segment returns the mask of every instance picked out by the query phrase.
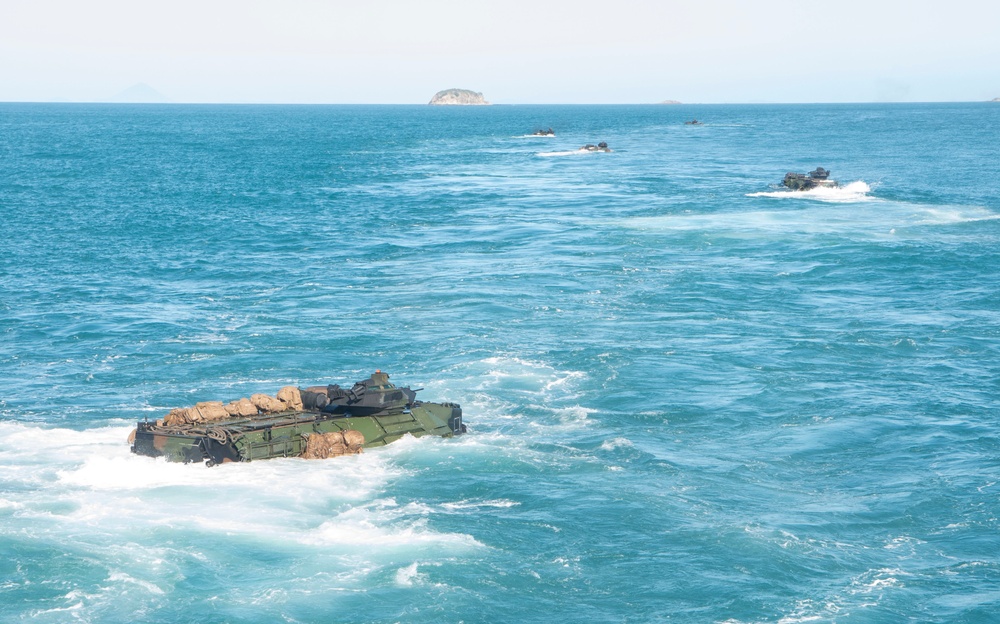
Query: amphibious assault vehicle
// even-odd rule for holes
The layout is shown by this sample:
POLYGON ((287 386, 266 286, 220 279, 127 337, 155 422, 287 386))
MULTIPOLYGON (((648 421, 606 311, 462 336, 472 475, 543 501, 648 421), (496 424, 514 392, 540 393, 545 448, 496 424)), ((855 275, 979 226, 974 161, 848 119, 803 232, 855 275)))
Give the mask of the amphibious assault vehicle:
POLYGON ((819 166, 817 169, 806 174, 790 172, 786 174, 782 183, 784 186, 793 190, 802 191, 810 190, 819 187, 835 187, 839 186, 837 181, 828 179, 831 172, 819 166))
POLYGON ((258 394, 223 406, 221 402, 200 403, 192 408, 174 410, 164 418, 153 422, 139 422, 130 439, 132 452, 143 456, 162 457, 171 462, 204 462, 208 466, 229 462, 242 462, 279 457, 302 457, 319 458, 361 452, 362 448, 382 446, 409 434, 417 437, 429 434, 448 437, 464 433, 466 428, 462 421, 462 410, 459 404, 423 402, 416 399, 416 391, 390 383, 388 374, 377 370, 370 378, 357 382, 348 390, 337 385, 283 388, 276 398, 258 394), (313 443, 324 439, 337 441, 326 445, 325 453, 313 453, 313 443))

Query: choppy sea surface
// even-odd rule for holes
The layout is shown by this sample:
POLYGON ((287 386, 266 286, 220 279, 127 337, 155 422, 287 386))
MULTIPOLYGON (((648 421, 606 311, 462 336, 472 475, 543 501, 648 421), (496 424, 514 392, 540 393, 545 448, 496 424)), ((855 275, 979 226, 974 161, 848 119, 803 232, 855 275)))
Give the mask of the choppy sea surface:
POLYGON ((681 622, 743 624, 810 622, 998 622, 1000 595, 1000 105, 927 105, 374 107, 0 104, 0 622, 681 622), (427 400, 461 402, 470 434, 454 439, 411 438, 353 457, 318 462, 291 458, 206 468, 133 456, 125 439, 137 421, 204 400, 227 400, 292 384, 351 383, 380 368, 427 400), (784 173, 828 167, 843 187, 796 194, 777 187, 784 173), (578 146, 606 140, 613 153, 578 153, 578 146), (552 126, 554 139, 523 136, 552 126))

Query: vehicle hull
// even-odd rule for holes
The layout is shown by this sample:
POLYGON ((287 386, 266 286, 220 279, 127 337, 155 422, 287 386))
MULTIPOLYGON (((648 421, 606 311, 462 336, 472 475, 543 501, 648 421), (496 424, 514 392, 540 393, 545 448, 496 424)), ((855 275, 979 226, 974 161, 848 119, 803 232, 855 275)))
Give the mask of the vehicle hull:
POLYGON ((233 418, 200 424, 169 426, 153 422, 138 422, 131 450, 136 454, 153 457, 160 457, 173 462, 204 462, 208 465, 231 462, 245 462, 280 457, 297 457, 303 455, 308 435, 354 430, 364 435, 364 448, 383 446, 407 435, 417 437, 428 435, 448 437, 465 432, 460 405, 417 402, 408 408, 373 415, 355 416, 317 411, 287 411, 251 418, 233 418))

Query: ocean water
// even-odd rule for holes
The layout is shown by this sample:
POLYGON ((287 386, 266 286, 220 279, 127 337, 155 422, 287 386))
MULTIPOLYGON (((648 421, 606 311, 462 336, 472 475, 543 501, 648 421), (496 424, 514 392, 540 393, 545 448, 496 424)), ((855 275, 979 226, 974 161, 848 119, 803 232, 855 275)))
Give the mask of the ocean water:
POLYGON ((0 104, 0 622, 695 622, 741 624, 812 622, 1000 622, 1000 106, 983 103, 918 105, 377 107, 0 104), (354 382, 380 367, 428 400, 461 402, 470 434, 455 439, 409 439, 353 457, 319 462, 284 459, 206 468, 132 456, 125 438, 137 421, 204 400, 226 400, 287 386, 354 382), (793 194, 777 187, 785 172, 828 167, 843 188, 793 194), (580 154, 577 147, 604 140, 612 154, 580 154), (551 125, 554 139, 523 136, 551 125))

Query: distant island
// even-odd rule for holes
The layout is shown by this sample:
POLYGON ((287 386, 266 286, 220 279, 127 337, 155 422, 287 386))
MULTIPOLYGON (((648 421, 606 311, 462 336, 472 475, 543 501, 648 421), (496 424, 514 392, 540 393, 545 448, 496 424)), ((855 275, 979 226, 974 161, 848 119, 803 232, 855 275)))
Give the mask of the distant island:
POLYGON ((144 83, 137 83, 114 96, 106 101, 114 103, 170 103, 171 100, 155 89, 144 83))
POLYGON ((682 102, 675 100, 668 100, 670 99, 660 102, 660 104, 671 105, 683 104, 682 103, 682 102))
POLYGON ((482 93, 463 89, 448 89, 437 92, 429 103, 431 105, 489 105, 490 103, 485 100, 482 93))
POLYGON ((996 98, 995 98, 990 102, 1000 102, 1000 97, 996 98))

